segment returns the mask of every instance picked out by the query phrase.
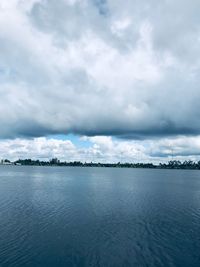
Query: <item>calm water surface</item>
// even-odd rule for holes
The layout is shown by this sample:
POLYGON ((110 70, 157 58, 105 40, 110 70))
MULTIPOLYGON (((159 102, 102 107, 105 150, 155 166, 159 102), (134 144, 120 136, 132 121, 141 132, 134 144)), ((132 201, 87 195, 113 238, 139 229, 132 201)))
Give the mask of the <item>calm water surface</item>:
POLYGON ((73 168, 0 166, 0 267, 24 266, 35 266, 51 267, 68 266, 84 266, 121 267, 125 266, 148 267, 167 266, 186 267, 200 267, 200 171, 165 170, 95 168, 73 168))

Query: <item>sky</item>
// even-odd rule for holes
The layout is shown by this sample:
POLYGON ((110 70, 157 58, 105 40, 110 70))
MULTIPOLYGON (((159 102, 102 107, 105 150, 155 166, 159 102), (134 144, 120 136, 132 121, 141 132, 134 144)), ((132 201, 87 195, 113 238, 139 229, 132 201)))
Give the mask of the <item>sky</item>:
POLYGON ((200 160, 200 15, 200 0, 147 0, 28 0, 0 0, 0 157, 15 160, 19 158, 37 158, 46 160, 53 157, 68 161, 73 160, 104 162, 161 162, 173 159, 188 160, 200 160))

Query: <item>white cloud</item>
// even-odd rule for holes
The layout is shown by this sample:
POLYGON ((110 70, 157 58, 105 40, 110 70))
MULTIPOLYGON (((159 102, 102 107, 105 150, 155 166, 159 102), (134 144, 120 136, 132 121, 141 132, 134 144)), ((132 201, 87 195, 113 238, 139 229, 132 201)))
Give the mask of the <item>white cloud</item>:
POLYGON ((15 160, 19 158, 32 158, 36 159, 38 158, 46 160, 51 158, 54 157, 59 157, 60 159, 64 159, 67 157, 72 157, 76 156, 76 149, 72 142, 68 140, 66 141, 51 139, 43 138, 37 138, 33 139, 29 139, 31 140, 24 139, 2 140, 0 143, 0 153, 3 159, 7 157, 13 160, 15 160))
POLYGON ((162 162, 166 162, 173 159, 182 160, 186 160, 190 159, 196 161, 200 160, 200 136, 196 137, 183 137, 157 140, 141 141, 124 141, 112 138, 108 136, 97 136, 93 137, 81 137, 82 142, 86 141, 90 143, 87 147, 83 146, 81 147, 69 140, 60 140, 51 138, 49 139, 44 137, 31 139, 23 139, 1 140, 0 143, 0 152, 1 158, 8 158, 11 160, 23 159, 28 158, 46 160, 56 157, 62 161, 103 162, 151 162, 155 163, 162 162))

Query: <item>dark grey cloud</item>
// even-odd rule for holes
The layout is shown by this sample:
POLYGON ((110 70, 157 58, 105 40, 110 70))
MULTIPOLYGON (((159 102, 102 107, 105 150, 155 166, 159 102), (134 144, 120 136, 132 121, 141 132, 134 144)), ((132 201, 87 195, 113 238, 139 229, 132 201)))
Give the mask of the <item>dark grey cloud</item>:
POLYGON ((0 11, 0 138, 31 137, 46 136, 50 134, 71 133, 90 136, 100 135, 115 136, 126 139, 150 139, 168 136, 175 137, 179 135, 192 136, 200 134, 200 112, 199 108, 200 94, 199 86, 200 82, 200 32, 198 11, 200 6, 199 1, 169 1, 129 1, 124 2, 117 0, 63 0, 59 1, 51 0, 32 0, 28 3, 18 0, 2 1, 0 11))

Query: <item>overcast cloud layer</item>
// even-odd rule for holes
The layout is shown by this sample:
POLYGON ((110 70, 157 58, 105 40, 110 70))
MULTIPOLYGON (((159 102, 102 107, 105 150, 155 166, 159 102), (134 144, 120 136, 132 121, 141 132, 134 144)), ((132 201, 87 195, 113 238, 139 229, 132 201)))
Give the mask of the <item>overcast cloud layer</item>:
POLYGON ((200 0, 191 1, 183 0, 144 1, 140 0, 38 0, 0 0, 0 137, 2 146, 15 142, 32 142, 34 147, 36 140, 45 141, 50 146, 46 138, 41 139, 27 140, 27 138, 43 137, 54 134, 72 133, 90 137, 101 135, 106 136, 113 142, 111 136, 115 136, 127 139, 123 144, 132 146, 132 140, 145 140, 137 143, 145 149, 146 157, 163 157, 168 155, 161 145, 172 139, 174 148, 180 141, 180 137, 186 143, 188 148, 182 149, 177 153, 183 156, 198 155, 198 148, 193 153, 190 143, 192 137, 193 143, 198 143, 200 131, 200 74, 200 0), (153 153, 146 149, 150 142, 154 142, 155 148, 153 153))

